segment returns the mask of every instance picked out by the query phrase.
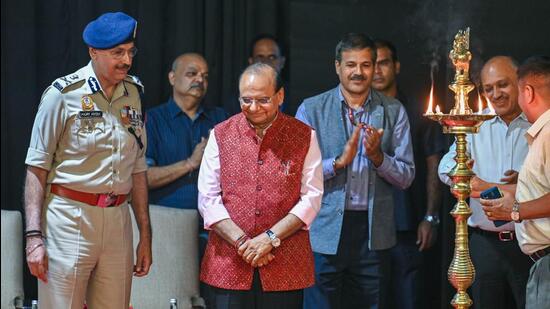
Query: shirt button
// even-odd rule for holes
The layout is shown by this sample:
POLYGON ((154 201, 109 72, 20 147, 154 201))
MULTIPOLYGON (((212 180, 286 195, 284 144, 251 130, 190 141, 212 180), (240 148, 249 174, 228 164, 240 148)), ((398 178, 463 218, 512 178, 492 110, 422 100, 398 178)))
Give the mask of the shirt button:
POLYGON ((263 160, 260 159, 256 162, 260 165, 264 164, 263 163, 263 160))
POLYGON ((115 124, 114 126, 113 124, 112 129, 115 130, 116 128, 115 124))
POLYGON ((113 152, 117 152, 118 150, 117 146, 116 148, 115 146, 113 149, 113 152))
POLYGON ((118 170, 114 170, 113 173, 113 174, 117 175, 115 174, 118 174, 118 170))
POLYGON ((353 197, 350 197, 350 200, 353 200, 353 197))
POLYGON ((261 211, 260 210, 256 210, 255 213, 256 216, 260 216, 261 215, 261 211))
POLYGON ((257 191, 261 191, 262 190, 262 186, 261 185, 257 185, 256 189, 257 191))

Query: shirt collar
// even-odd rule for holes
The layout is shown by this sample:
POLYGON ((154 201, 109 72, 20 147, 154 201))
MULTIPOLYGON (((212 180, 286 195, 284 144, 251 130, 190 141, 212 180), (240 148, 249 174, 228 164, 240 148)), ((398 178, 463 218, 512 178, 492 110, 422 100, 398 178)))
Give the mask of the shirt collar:
MULTIPOLYGON (((340 83, 336 88, 336 90, 339 100, 347 106, 349 106, 345 100, 344 96, 343 96, 341 88, 342 86, 340 83)), ((367 98, 362 106, 362 108, 365 108, 367 104, 369 104, 372 100, 372 89, 369 89, 369 93, 367 98)))
POLYGON ((550 125, 550 109, 549 109, 541 115, 532 125, 527 131, 526 134, 528 141, 532 142, 543 128, 548 125, 550 125))
MULTIPOLYGON (((174 97, 170 97, 167 108, 169 113, 172 118, 175 118, 181 115, 185 114, 177 104, 173 98, 174 97)), ((207 118, 208 116, 204 109, 202 105, 200 105, 197 111, 196 118, 197 119, 202 115, 203 115, 207 118)))
MULTIPOLYGON (((510 124, 515 122, 518 121, 523 121, 528 122, 527 118, 523 112, 522 112, 513 120, 512 121, 510 124)), ((493 124, 497 122, 501 122, 504 123, 504 121, 501 117, 497 115, 497 116, 489 120, 489 122, 493 124)), ((491 111, 487 108, 483 110, 483 114, 489 114, 490 112, 491 111)))

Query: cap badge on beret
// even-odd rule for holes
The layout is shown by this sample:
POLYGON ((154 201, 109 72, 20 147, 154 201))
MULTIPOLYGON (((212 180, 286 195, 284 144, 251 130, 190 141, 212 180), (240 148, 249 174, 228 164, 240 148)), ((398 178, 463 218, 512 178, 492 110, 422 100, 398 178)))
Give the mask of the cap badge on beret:
POLYGON ((83 40, 88 46, 99 49, 108 49, 116 46, 122 43, 135 39, 137 28, 137 21, 127 14, 120 12, 110 12, 100 16, 95 20, 91 21, 85 28, 83 32, 83 40))

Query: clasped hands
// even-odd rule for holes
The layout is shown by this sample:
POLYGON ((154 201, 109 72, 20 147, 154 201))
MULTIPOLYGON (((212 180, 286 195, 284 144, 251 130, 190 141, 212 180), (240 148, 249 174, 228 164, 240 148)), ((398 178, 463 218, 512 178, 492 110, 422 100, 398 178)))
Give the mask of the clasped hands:
POLYGON ((261 233, 255 237, 250 239, 250 238, 243 242, 237 249, 239 256, 241 256, 245 262, 249 264, 253 267, 261 267, 266 265, 270 263, 275 257, 272 253, 273 247, 271 243, 271 239, 269 237, 266 233, 261 233))

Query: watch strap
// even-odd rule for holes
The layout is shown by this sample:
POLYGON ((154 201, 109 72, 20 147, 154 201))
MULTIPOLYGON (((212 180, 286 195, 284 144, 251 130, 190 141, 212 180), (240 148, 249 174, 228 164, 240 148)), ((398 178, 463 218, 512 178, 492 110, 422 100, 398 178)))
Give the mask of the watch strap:
POLYGON ((432 224, 433 225, 438 225, 440 222, 439 216, 435 215, 426 215, 424 218, 424 220, 432 224))
POLYGON ((518 201, 514 199, 514 203, 512 207, 511 216, 512 220, 517 223, 521 222, 523 220, 521 220, 519 211, 520 209, 520 205, 518 201))

